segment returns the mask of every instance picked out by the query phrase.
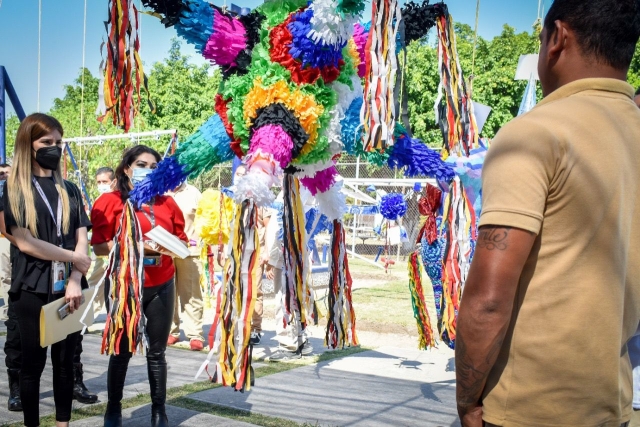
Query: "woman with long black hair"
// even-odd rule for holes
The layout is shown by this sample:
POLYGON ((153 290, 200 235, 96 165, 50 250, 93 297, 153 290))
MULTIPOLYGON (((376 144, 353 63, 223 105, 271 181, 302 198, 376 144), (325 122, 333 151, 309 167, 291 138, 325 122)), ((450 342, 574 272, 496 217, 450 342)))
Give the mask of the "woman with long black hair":
MULTIPOLYGON (((20 373, 20 393, 26 427, 39 426, 39 387, 47 356, 47 348, 40 347, 40 313, 43 306, 52 301, 65 298, 72 312, 79 308, 82 295, 81 288, 87 283, 84 277, 91 263, 88 253, 87 231, 91 225, 84 210, 81 193, 74 184, 63 180, 59 168, 62 151, 62 126, 54 117, 37 113, 29 116, 22 121, 17 133, 14 151, 13 170, 7 182, 3 196, 4 218, 7 232, 17 249, 12 251, 12 281, 10 291, 10 302, 16 314, 21 340, 22 366, 20 373), (59 280, 58 271, 63 271, 63 279, 59 280)), ((66 339, 51 346, 56 423, 58 427, 68 426, 71 415, 74 382, 73 377, 73 359, 79 333, 69 334, 66 339)))
MULTIPOLYGON (((173 316, 175 297, 174 274, 175 270, 172 258, 151 243, 145 243, 143 309, 146 320, 146 333, 148 337, 147 365, 152 403, 152 414, 151 425, 155 427, 169 426, 165 411, 167 368, 165 353, 173 316)), ((107 256, 113 246, 117 228, 130 192, 157 164, 161 159, 159 153, 149 147, 138 145, 126 151, 116 171, 118 191, 104 194, 96 200, 91 213, 93 228, 91 243, 97 256, 107 256)), ((159 196, 135 211, 143 235, 157 226, 161 226, 187 244, 187 237, 184 232, 184 219, 181 211, 173 199, 167 196, 159 196)), ((125 335, 120 344, 119 353, 110 356, 107 382, 108 392, 108 404, 104 419, 104 427, 116 427, 122 424, 121 403, 128 364, 132 354, 128 349, 128 341, 125 335)))

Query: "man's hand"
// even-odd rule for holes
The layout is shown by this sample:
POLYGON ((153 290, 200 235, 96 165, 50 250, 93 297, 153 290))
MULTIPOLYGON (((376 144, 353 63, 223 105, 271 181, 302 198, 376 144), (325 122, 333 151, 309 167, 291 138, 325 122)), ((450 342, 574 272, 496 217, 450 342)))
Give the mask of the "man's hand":
POLYGON ((481 405, 472 409, 458 410, 459 415, 461 422, 462 427, 483 427, 484 424, 482 418, 482 414, 483 414, 481 405))
POLYGON ((266 271, 266 275, 267 279, 272 280, 274 279, 274 270, 272 266, 268 264, 267 263, 266 271))

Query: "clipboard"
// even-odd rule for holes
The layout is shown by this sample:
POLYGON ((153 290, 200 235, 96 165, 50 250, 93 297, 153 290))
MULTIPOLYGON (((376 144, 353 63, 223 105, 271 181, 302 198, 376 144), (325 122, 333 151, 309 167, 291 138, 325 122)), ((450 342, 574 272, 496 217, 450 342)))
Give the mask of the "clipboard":
MULTIPOLYGON (((42 307, 40 315, 40 345, 44 348, 63 340, 70 334, 81 331, 84 326, 80 321, 81 317, 92 300, 92 298, 95 288, 91 287, 82 291, 84 301, 78 309, 61 320, 60 318, 59 311, 66 303, 63 297, 42 307)), ((93 310, 89 310, 84 322, 88 326, 92 325, 94 321, 94 314, 93 310)))

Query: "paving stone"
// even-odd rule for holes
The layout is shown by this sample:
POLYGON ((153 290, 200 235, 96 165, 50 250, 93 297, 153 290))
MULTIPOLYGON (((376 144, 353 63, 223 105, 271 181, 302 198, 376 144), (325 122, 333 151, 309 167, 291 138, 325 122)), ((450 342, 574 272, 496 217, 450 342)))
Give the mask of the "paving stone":
POLYGON ((413 350, 385 347, 377 350, 365 352, 341 359, 304 367, 258 379, 255 386, 247 393, 237 393, 225 388, 213 389, 193 394, 188 397, 201 401, 322 426, 348 426, 371 427, 404 426, 458 426, 455 399, 455 374, 451 368, 452 352, 446 349, 423 352, 413 350))
MULTIPOLYGON (((194 411, 178 407, 167 405, 166 411, 170 426, 209 427, 251 427, 255 425, 243 422, 194 411)), ((150 425, 151 405, 149 404, 123 410, 123 427, 138 427, 150 425)), ((92 417, 70 423, 71 427, 93 427, 102 425, 103 421, 103 417, 92 417)))
MULTIPOLYGON (((99 402, 107 402, 106 382, 109 357, 100 354, 101 337, 97 335, 84 335, 82 361, 84 365, 84 381, 89 390, 99 395, 99 402)), ((168 388, 181 386, 195 382, 194 377, 201 364, 206 359, 206 353, 200 352, 193 352, 169 348, 166 353, 168 365, 168 388)), ((135 355, 131 359, 127 375, 124 392, 124 399, 149 393, 149 387, 145 356, 135 355)), ((52 381, 52 368, 49 357, 43 374, 41 384, 40 417, 54 412, 52 381)), ((6 423, 22 420, 22 413, 8 412, 6 404, 8 393, 8 380, 5 369, 0 374, 0 426, 6 423)), ((5 337, 0 335, 0 348, 4 347, 5 337)), ((86 406, 74 401, 74 407, 86 406)), ((199 380, 207 379, 205 374, 199 380)))

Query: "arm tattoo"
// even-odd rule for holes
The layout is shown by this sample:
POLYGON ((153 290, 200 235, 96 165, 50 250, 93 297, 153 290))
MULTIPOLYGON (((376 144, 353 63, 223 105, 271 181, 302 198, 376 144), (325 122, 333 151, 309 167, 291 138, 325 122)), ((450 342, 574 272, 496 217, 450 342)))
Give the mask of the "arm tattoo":
POLYGON ((486 249, 490 251, 496 250, 503 251, 508 248, 507 240, 511 227, 482 227, 480 230, 477 242, 478 247, 486 249))
POLYGON ((502 347, 503 340, 499 340, 491 344, 489 351, 486 356, 480 363, 474 362, 473 358, 468 352, 466 344, 462 336, 458 335, 456 339, 455 348, 456 372, 456 393, 458 410, 463 416, 467 410, 480 402, 486 381, 502 347))

